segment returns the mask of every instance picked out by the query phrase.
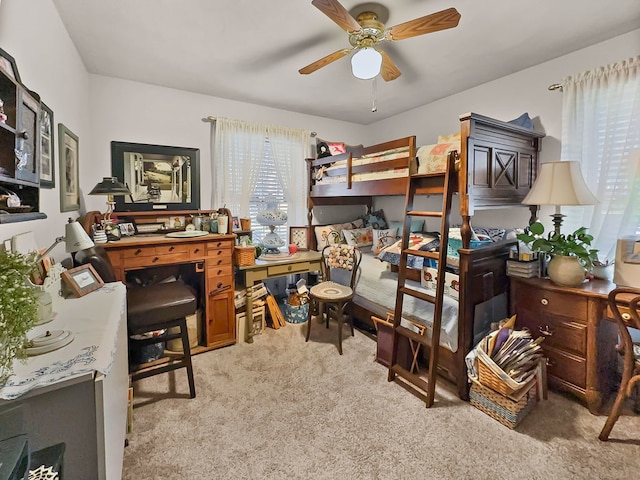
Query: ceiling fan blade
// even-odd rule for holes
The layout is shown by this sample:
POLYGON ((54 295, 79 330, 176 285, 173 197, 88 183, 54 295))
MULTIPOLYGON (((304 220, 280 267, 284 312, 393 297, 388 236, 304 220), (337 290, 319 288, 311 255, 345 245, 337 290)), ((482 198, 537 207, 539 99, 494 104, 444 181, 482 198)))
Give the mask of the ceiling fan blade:
POLYGON ((388 54, 384 50, 379 50, 382 56, 381 76, 386 82, 394 80, 399 77, 401 73, 388 54))
POLYGON ((349 54, 352 49, 342 49, 328 55, 306 66, 299 70, 299 74, 309 74, 314 72, 321 68, 326 66, 335 61, 349 54))
POLYGON ((400 40, 438 31, 455 27, 457 26, 460 18, 459 12, 454 8, 450 8, 445 10, 409 21, 392 27, 388 30, 386 36, 387 40, 400 40))
POLYGON ((361 26, 358 23, 342 5, 336 0, 312 0, 312 4, 326 15, 345 31, 350 32, 361 30, 361 26))

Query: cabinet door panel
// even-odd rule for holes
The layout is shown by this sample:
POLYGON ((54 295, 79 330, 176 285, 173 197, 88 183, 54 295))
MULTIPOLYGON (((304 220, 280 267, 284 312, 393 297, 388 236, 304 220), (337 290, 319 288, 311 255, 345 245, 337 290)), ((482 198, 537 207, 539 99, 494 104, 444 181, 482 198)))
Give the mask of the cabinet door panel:
POLYGON ((209 296, 208 301, 207 342, 209 346, 221 343, 231 344, 235 342, 235 322, 233 298, 233 290, 232 292, 209 296))

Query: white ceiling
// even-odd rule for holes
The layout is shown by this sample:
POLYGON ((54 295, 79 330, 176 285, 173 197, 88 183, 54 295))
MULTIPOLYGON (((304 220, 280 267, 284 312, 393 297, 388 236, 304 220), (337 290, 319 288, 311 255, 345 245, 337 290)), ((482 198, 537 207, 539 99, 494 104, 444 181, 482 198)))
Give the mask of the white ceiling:
MULTIPOLYGON (((358 80, 351 75, 349 57, 343 58, 309 75, 299 75, 299 69, 339 49, 349 47, 347 33, 306 0, 53 0, 58 11, 89 72, 362 124, 368 124, 619 35, 640 27, 640 0, 382 0, 389 10, 388 27, 454 6, 462 14, 458 27, 396 42, 385 42, 384 47, 403 75, 390 83, 377 78, 377 113, 371 113, 372 81, 358 80)), ((351 11, 363 3, 357 0, 341 0, 342 6, 351 11)))

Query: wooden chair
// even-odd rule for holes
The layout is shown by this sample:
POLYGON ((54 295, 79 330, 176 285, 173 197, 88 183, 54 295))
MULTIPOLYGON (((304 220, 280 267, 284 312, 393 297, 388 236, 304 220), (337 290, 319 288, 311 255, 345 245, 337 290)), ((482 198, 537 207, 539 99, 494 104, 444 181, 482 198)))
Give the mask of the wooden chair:
POLYGON ((342 356, 342 330, 345 317, 347 318, 351 331, 351 335, 355 336, 351 314, 346 311, 354 294, 357 275, 361 259, 361 252, 357 246, 340 244, 338 245, 329 245, 323 248, 322 253, 323 258, 322 271, 324 281, 311 287, 309 291, 310 302, 307 325, 306 341, 309 341, 313 313, 317 314, 322 318, 326 305, 326 328, 329 328, 329 318, 336 318, 338 325, 338 351, 342 356))
MULTIPOLYGON (((617 348, 622 352, 624 365, 620 387, 611 411, 599 436, 600 440, 607 441, 614 425, 620 416, 624 402, 628 398, 632 396, 633 389, 640 380, 640 344, 634 343, 628 328, 640 329, 640 289, 625 287, 620 287, 611 291, 608 296, 608 305, 619 327, 620 344, 617 348)), ((638 406, 638 400, 636 396, 636 410, 638 406)))

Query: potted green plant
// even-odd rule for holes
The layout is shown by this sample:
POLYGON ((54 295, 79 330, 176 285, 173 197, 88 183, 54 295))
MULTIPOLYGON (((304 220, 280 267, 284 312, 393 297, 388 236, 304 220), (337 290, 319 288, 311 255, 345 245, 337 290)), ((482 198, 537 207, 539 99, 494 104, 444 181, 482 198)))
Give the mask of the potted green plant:
POLYGON ((30 281, 30 275, 34 272, 36 265, 35 254, 29 255, 5 251, 0 251, 0 386, 4 385, 13 371, 13 359, 26 359, 27 333, 36 323, 38 309, 35 290, 30 281))
POLYGON ((551 280, 555 283, 566 286, 577 286, 584 280, 586 272, 592 268, 594 262, 598 261, 597 254, 598 250, 590 248, 593 236, 587 233, 587 227, 581 227, 572 233, 567 235, 561 233, 551 232, 544 236, 544 227, 541 222, 536 222, 525 229, 524 233, 518 234, 517 238, 531 248, 532 251, 550 255, 552 258, 548 265, 548 273, 551 280))

